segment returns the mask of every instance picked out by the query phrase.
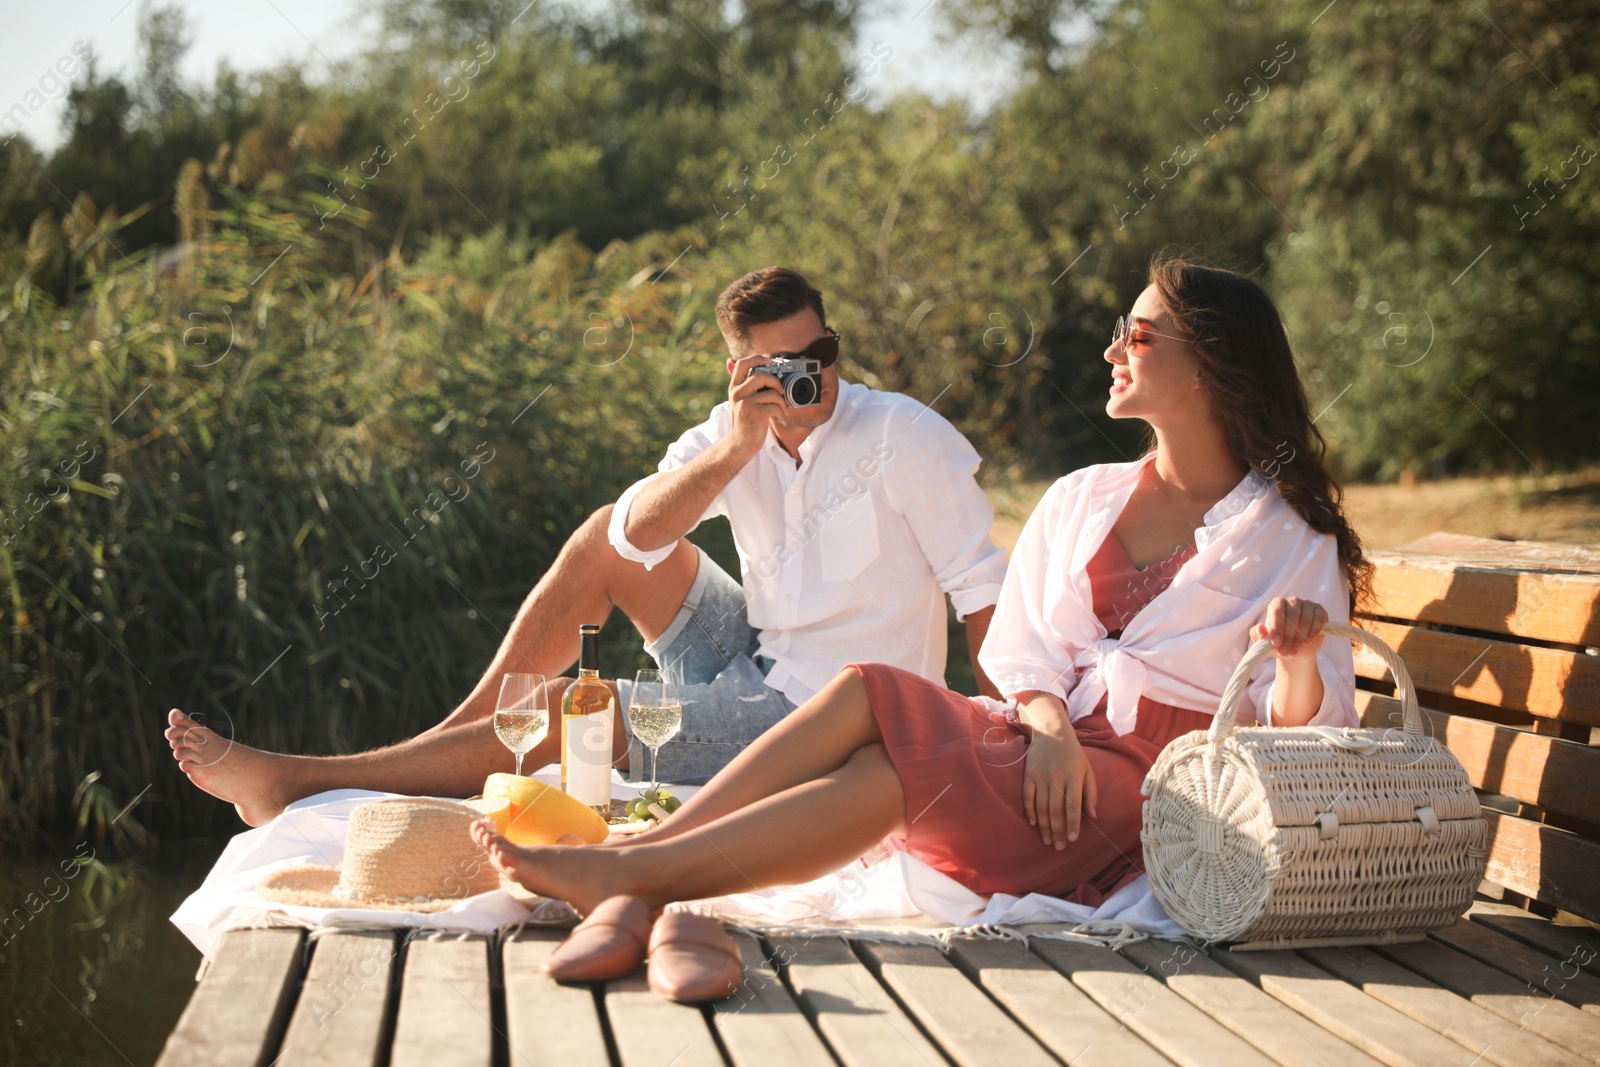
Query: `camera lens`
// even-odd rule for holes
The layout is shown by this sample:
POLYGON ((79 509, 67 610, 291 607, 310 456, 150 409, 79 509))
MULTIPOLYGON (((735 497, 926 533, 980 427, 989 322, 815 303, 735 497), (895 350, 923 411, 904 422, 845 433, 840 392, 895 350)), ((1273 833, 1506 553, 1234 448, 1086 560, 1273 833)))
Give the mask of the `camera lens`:
POLYGON ((816 381, 809 376, 797 376, 788 382, 787 399, 790 406, 810 406, 819 402, 819 391, 816 381))

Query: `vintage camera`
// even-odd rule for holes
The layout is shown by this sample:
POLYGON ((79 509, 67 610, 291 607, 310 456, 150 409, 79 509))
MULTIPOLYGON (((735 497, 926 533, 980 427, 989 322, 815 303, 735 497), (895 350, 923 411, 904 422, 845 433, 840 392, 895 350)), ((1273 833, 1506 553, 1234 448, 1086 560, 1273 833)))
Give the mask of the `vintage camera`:
POLYGON ((776 377, 788 405, 792 407, 814 406, 820 403, 823 386, 820 361, 815 359, 777 357, 769 363, 753 368, 752 373, 763 373, 776 377))

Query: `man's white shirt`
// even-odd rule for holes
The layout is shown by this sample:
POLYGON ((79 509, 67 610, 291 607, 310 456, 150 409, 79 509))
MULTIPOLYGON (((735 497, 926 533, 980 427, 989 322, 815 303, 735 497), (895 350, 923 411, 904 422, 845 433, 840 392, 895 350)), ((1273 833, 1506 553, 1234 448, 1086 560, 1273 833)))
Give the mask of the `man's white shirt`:
MULTIPOLYGON (((750 625, 760 633, 758 653, 774 662, 766 682, 797 704, 814 694, 848 662, 878 662, 897 666, 942 684, 947 654, 946 593, 961 618, 997 602, 1007 566, 1004 555, 990 540, 993 511, 973 476, 982 460, 966 439, 943 418, 914 398, 840 381, 836 411, 799 446, 799 467, 770 431, 762 448, 717 496, 700 521, 719 515, 729 518, 738 551, 750 625)), ((682 467, 731 432, 731 405, 725 402, 671 446, 658 467, 662 474, 682 467)), ((658 473, 633 484, 616 502, 609 529, 610 542, 622 556, 651 568, 668 558, 674 546, 646 552, 626 539, 626 520, 635 497, 658 473)))

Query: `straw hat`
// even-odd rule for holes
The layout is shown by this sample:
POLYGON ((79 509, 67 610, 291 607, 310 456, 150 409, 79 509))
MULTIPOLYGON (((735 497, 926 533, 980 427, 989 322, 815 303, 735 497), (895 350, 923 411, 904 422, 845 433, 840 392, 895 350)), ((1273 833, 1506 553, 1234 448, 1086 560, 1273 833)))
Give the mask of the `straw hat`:
POLYGON ((440 911, 472 896, 504 887, 486 852, 470 837, 470 826, 482 816, 462 803, 426 798, 395 798, 370 802, 356 807, 350 815, 344 861, 340 867, 307 865, 283 869, 264 878, 257 888, 260 896, 279 903, 326 908, 374 908, 424 912, 440 911))

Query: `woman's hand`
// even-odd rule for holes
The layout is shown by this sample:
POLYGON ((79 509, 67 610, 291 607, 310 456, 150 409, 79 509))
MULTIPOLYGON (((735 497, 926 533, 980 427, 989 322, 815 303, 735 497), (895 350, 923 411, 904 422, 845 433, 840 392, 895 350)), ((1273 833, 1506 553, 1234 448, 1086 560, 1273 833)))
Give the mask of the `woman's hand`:
POLYGON ((1086 810, 1090 818, 1096 818, 1097 788, 1093 770, 1071 727, 1063 738, 1035 731, 1026 756, 1022 806, 1030 824, 1038 827, 1043 844, 1063 850, 1068 842, 1077 840, 1081 822, 1081 812, 1086 810))
POLYGON ((1275 598, 1270 601, 1263 621, 1252 627, 1251 637, 1271 640, 1278 668, 1271 693, 1271 724, 1283 726, 1305 725, 1316 715, 1324 698, 1324 685, 1317 667, 1317 656, 1325 636, 1323 630, 1330 616, 1317 602, 1295 598, 1275 598))
POLYGON ((1092 768, 1076 736, 1063 703, 1051 694, 1019 694, 1019 720, 1031 729, 1031 738, 1025 761, 1023 792, 1023 811, 1030 825, 1038 827, 1044 845, 1064 849, 1068 841, 1077 840, 1081 822, 1080 812, 1086 810, 1091 818, 1096 817, 1097 786, 1092 768))
POLYGON ((1274 655, 1288 666, 1304 663, 1313 663, 1324 639, 1323 629, 1329 618, 1327 611, 1317 602, 1303 599, 1277 597, 1269 602, 1264 619, 1250 630, 1252 639, 1266 638, 1272 642, 1274 655))

